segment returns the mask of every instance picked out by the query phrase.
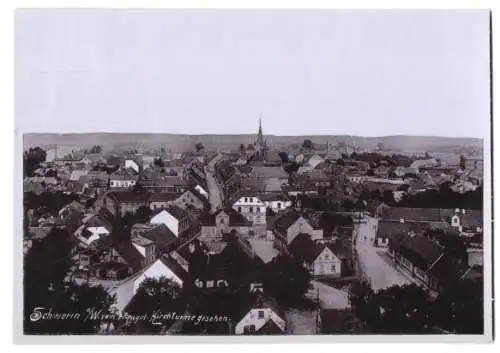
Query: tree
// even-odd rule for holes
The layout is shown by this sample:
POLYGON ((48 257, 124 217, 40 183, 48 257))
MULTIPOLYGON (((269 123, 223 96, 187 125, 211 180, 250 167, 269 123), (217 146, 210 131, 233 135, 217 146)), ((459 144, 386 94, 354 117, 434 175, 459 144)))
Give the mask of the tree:
POLYGON ((101 153, 102 151, 102 147, 99 145, 94 145, 90 150, 89 152, 92 154, 101 153))
POLYGON ((271 216, 271 217, 276 215, 276 211, 275 213, 270 207, 267 207, 266 210, 266 215, 267 217, 271 216))
POLYGON ((159 167, 162 168, 164 167, 164 163, 162 159, 159 157, 160 158, 155 158, 153 162, 154 165, 159 167))
POLYGON ((288 163, 289 161, 288 154, 285 152, 279 152, 279 156, 282 162, 284 163, 288 163))
POLYGON ((345 164, 345 163, 344 159, 337 159, 336 164, 340 166, 344 166, 345 164))
POLYGON ((138 208, 134 216, 135 222, 138 223, 144 223, 148 222, 153 213, 151 209, 149 207, 145 206, 142 206, 138 208))
POLYGON ((460 156, 460 168, 461 170, 465 170, 466 168, 466 161, 465 156, 461 155, 460 156))
POLYGON ((313 143, 310 139, 307 139, 303 141, 302 147, 306 149, 312 149, 314 148, 314 144, 313 143))
POLYGON ((265 265, 263 284, 265 292, 276 298, 279 301, 281 301, 289 305, 297 304, 302 300, 304 295, 308 290, 311 277, 310 273, 302 264, 300 260, 286 255, 279 255, 265 265))
POLYGON ((39 333, 54 334, 74 334, 97 333, 101 322, 97 320, 83 320, 87 315, 87 308, 93 308, 97 311, 101 310, 102 314, 108 313, 115 299, 102 287, 84 285, 80 286, 67 281, 74 266, 71 256, 72 243, 70 234, 64 230, 54 227, 45 238, 35 243, 25 256, 24 263, 24 332, 30 334, 39 333), (54 313, 72 313, 80 316, 65 320, 41 319, 43 314, 46 314, 49 309, 54 313))
MULTIPOLYGON (((133 298, 125 309, 125 312, 134 315, 141 316, 146 313, 150 315, 156 312, 160 312, 164 314, 174 312, 181 315, 185 309, 186 305, 186 299, 182 296, 183 292, 180 286, 175 282, 163 276, 159 278, 147 278, 142 282, 133 298)), ((144 320, 129 324, 125 331, 131 332, 151 334, 160 332, 164 326, 169 326, 175 321, 164 317, 153 320, 144 320), (161 323, 160 325, 153 323, 155 322, 161 323)))
POLYGON ((253 151, 254 149, 254 148, 253 144, 248 144, 247 148, 248 150, 253 151))
POLYGON ((379 320, 374 322, 374 329, 380 332, 411 334, 430 332, 432 322, 430 314, 430 304, 428 300, 428 294, 416 284, 401 286, 393 286, 376 293, 374 300, 374 305, 378 308, 379 314, 379 320))
POLYGON ((297 172, 300 166, 297 163, 293 162, 288 164, 284 167, 285 172, 291 175, 297 172))
POLYGON ((36 148, 31 148, 27 151, 25 151, 23 161, 24 166, 23 171, 24 169, 24 175, 29 176, 33 176, 33 171, 39 168, 40 164, 46 160, 46 152, 39 147, 34 147, 36 148))
POLYGON ((199 143, 196 143, 195 147, 197 152, 199 152, 203 150, 204 150, 204 146, 201 142, 197 142, 199 143))
POLYGON ((482 334, 484 330, 483 289, 482 282, 469 280, 461 280, 443 291, 434 302, 432 306, 432 313, 433 319, 436 325, 444 329, 461 334, 482 334))
POLYGON ((246 152, 246 149, 244 144, 240 144, 239 149, 240 153, 242 153, 242 154, 246 152))
POLYGON ((377 143, 377 150, 382 151, 380 150, 384 150, 384 144, 382 142, 378 142, 380 143, 377 143))

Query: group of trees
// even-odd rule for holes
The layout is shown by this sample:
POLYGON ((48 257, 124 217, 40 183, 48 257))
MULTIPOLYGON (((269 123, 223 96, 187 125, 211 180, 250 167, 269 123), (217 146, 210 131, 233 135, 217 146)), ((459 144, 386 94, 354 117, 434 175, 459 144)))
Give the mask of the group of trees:
POLYGON ((459 193, 452 190, 449 183, 444 183, 437 189, 428 190, 414 195, 405 194, 402 200, 398 201, 398 206, 404 207, 425 208, 453 208, 476 209, 482 209, 483 205, 483 188, 479 186, 476 190, 463 193, 459 193))
POLYGON ((349 298, 353 309, 357 316, 374 332, 392 334, 407 334, 430 333, 437 328, 443 329, 451 332, 465 334, 479 334, 483 332, 483 307, 482 284, 470 281, 460 281, 440 294, 434 301, 430 300, 427 292, 415 284, 400 286, 394 286, 374 292, 366 281, 361 281, 353 284, 350 289, 349 298))
POLYGON ((71 281, 70 275, 75 266, 71 258, 72 244, 70 240, 71 236, 67 231, 54 227, 45 238, 34 243, 32 247, 25 256, 24 261, 24 331, 28 334, 90 334, 97 333, 103 323, 97 320, 85 320, 88 313, 86 308, 94 308, 106 314, 111 312, 111 306, 115 300, 102 286, 79 285, 71 281), (66 313, 80 315, 64 319, 46 317, 49 312, 54 313, 66 313))
POLYGON ((29 148, 29 150, 24 152, 23 161, 23 165, 24 175, 30 177, 34 176, 34 170, 38 169, 41 163, 46 160, 46 151, 39 147, 29 148))
POLYGON ((371 167, 375 168, 383 164, 390 166, 397 166, 410 167, 413 162, 422 158, 415 156, 409 156, 397 154, 388 155, 384 155, 379 153, 372 152, 368 153, 358 153, 354 152, 350 155, 350 159, 358 161, 363 161, 369 163, 371 167))
POLYGON ((290 256, 284 255, 279 255, 265 265, 263 283, 264 291, 275 298, 286 306, 291 306, 300 305, 303 301, 304 294, 308 291, 310 284, 311 276, 309 272, 303 265, 300 260, 290 256))
POLYGON ((53 192, 44 192, 38 195, 30 191, 31 192, 25 192, 23 200, 25 209, 32 209, 36 211, 41 214, 48 213, 54 215, 58 213, 61 208, 70 203, 79 199, 78 195, 73 193, 67 194, 61 191, 53 192))

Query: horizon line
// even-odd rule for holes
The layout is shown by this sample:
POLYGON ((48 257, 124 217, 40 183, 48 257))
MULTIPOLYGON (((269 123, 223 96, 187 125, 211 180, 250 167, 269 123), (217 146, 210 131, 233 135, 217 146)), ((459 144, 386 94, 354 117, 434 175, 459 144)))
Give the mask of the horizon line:
MULTIPOLYGON (((157 132, 107 132, 101 131, 99 132, 20 132, 21 136, 30 135, 81 135, 100 134, 129 135, 135 134, 138 135, 162 135, 185 136, 237 136, 258 135, 255 133, 181 133, 157 132)), ((438 138, 476 139, 482 140, 486 139, 484 137, 470 136, 456 136, 436 135, 414 134, 406 134, 402 133, 386 135, 366 135, 344 134, 268 134, 264 133, 263 136, 280 137, 312 137, 310 138, 319 137, 347 137, 370 138, 402 137, 415 137, 438 138)))

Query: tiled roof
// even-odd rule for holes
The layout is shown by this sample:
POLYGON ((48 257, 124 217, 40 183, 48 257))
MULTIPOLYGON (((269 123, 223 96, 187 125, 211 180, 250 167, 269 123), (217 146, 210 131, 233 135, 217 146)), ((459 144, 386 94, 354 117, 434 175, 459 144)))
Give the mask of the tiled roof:
POLYGON ((158 202, 173 201, 180 197, 182 195, 179 193, 154 193, 150 195, 149 201, 152 202, 158 202))
POLYGON ((394 207, 386 207, 382 209, 382 213, 380 218, 384 220, 391 220, 398 221, 403 218, 406 221, 417 221, 440 222, 448 222, 451 217, 454 213, 453 209, 424 208, 416 208, 394 207))
POLYGON ((423 270, 426 270, 437 261, 444 251, 441 246, 432 240, 420 234, 411 233, 407 234, 401 233, 396 235, 390 239, 390 246, 398 253, 399 253, 409 260, 416 266, 423 270))
POLYGON ((292 210, 284 214, 275 221, 275 227, 278 227, 284 230, 286 230, 300 218, 301 214, 294 210, 292 210))
POLYGON ((162 249, 167 248, 173 245, 177 241, 177 237, 170 230, 166 225, 162 224, 157 226, 152 229, 148 230, 140 235, 151 240, 155 242, 157 248, 162 249))
POLYGON ((144 193, 129 191, 112 191, 107 194, 107 196, 108 196, 115 199, 120 203, 135 202, 145 202, 149 199, 149 195, 144 193))
POLYGON ((279 178, 281 179, 288 178, 288 174, 280 167, 259 167, 255 166, 257 167, 253 167, 253 172, 256 177, 261 178, 279 178))
POLYGON ((142 266, 142 262, 144 258, 141 254, 130 241, 124 241, 115 247, 116 250, 120 255, 134 271, 140 270, 142 266))

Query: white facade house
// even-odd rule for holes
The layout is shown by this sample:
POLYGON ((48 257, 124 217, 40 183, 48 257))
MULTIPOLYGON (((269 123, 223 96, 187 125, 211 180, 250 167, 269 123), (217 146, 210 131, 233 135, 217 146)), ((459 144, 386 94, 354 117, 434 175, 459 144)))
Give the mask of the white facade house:
POLYGON ((270 320, 284 332, 285 330, 285 321, 274 311, 270 308, 253 308, 236 324, 235 329, 235 334, 239 335, 244 334, 250 334, 254 333, 258 331, 270 320))
POLYGON ((164 224, 174 235, 178 237, 180 232, 179 225, 179 220, 172 215, 166 210, 163 210, 151 218, 150 223, 153 224, 164 224))
POLYGON ((203 196, 208 200, 209 197, 208 193, 202 186, 198 185, 195 188, 195 190, 203 196))
POLYGON ((310 273, 314 276, 341 276, 341 271, 342 261, 335 255, 331 249, 325 246, 323 250, 309 266, 310 273))
POLYGON ((130 179, 110 179, 110 187, 113 188, 126 188, 134 186, 136 184, 136 180, 130 179))
POLYGON ((103 236, 108 236, 110 233, 107 228, 102 226, 90 227, 86 227, 85 224, 76 229, 75 235, 81 242, 88 246, 103 236))
POLYGON ((245 196, 237 200, 233 205, 233 210, 237 211, 245 216, 245 218, 252 222, 253 225, 266 225, 266 204, 257 197, 251 196, 245 196))
POLYGON ((176 274, 173 270, 169 268, 163 259, 158 259, 153 263, 146 269, 145 269, 143 273, 135 279, 133 293, 135 294, 142 283, 142 282, 148 278, 153 278, 157 279, 163 276, 171 280, 177 284, 182 287, 184 282, 180 275, 176 274))
POLYGON ((133 169, 136 173, 139 173, 140 169, 138 164, 133 160, 125 160, 125 169, 129 168, 133 169))
POLYGON ((287 208, 292 206, 292 201, 288 200, 273 200, 271 201, 264 201, 265 205, 272 210, 277 213, 277 212, 282 211, 287 208))
POLYGON ((324 161, 324 159, 318 155, 316 154, 312 156, 311 156, 308 161, 307 164, 313 168, 317 168, 315 167, 320 164, 320 163, 324 161))

